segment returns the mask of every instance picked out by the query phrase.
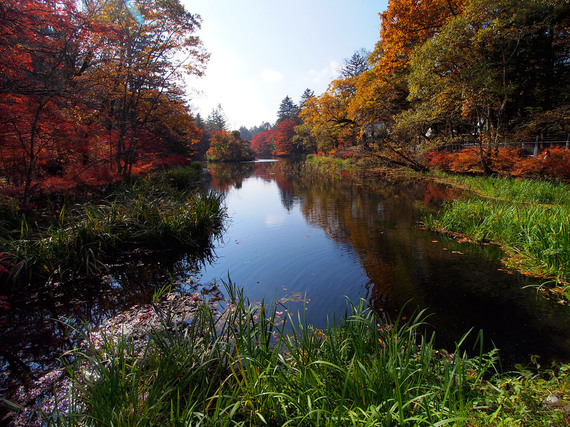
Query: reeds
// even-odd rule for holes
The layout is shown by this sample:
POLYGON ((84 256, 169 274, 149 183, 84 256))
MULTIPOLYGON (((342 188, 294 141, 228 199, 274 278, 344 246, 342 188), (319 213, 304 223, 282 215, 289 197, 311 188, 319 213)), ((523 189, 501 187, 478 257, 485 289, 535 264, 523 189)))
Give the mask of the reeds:
POLYGON ((195 168, 189 168, 188 173, 181 170, 170 171, 122 184, 114 189, 106 199, 69 208, 63 206, 56 221, 45 227, 29 225, 23 217, 19 235, 2 241, 0 250, 13 265, 11 278, 14 283, 57 280, 80 275, 98 273, 104 263, 122 251, 138 248, 163 249, 183 248, 192 251, 198 251, 211 245, 213 239, 221 233, 224 214, 223 197, 220 193, 189 191, 189 181, 195 174, 195 168))
POLYGON ((56 415, 57 423, 63 425, 190 425, 351 426, 441 425, 467 422, 472 410, 486 410, 477 403, 483 376, 493 371, 494 353, 468 358, 458 344, 453 354, 433 349, 433 339, 425 339, 420 332, 424 319, 423 312, 408 321, 399 318, 391 325, 385 323, 363 303, 349 306, 347 317, 338 324, 319 331, 307 324, 302 313, 282 324, 277 305, 249 304, 241 292, 233 288, 231 302, 221 313, 205 303, 197 307, 192 321, 178 324, 172 316, 165 315, 163 327, 148 332, 148 340, 143 343, 124 337, 106 337, 101 345, 88 345, 84 351, 76 353, 77 362, 70 370, 74 386, 73 406, 78 412, 56 415))
POLYGON ((570 208, 562 205, 545 205, 472 198, 467 200, 456 200, 445 205, 437 218, 429 214, 423 219, 427 226, 432 229, 458 232, 477 240, 501 244, 511 256, 511 261, 521 269, 545 275, 556 276, 565 281, 570 280, 570 208))

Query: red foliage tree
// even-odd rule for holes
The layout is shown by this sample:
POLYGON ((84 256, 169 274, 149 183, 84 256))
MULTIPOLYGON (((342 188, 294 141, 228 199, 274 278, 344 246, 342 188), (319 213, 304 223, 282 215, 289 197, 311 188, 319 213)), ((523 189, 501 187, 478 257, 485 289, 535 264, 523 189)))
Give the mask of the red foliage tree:
POLYGON ((81 126, 77 120, 78 112, 75 99, 79 89, 78 79, 89 65, 90 51, 83 46, 90 28, 87 17, 77 10, 73 0, 55 0, 47 2, 36 0, 7 0, 2 7, 0 19, 0 129, 4 142, 0 148, 0 157, 3 161, 1 171, 11 179, 13 184, 22 186, 22 202, 27 205, 38 180, 50 174, 60 174, 67 158, 84 150, 81 126))
POLYGON ((251 147, 259 157, 269 157, 273 155, 275 147, 274 148, 275 132, 274 128, 257 134, 251 139, 251 147))
POLYGON ((293 142, 293 138, 295 135, 295 126, 298 124, 293 120, 289 118, 280 122, 275 130, 275 152, 277 156, 286 156, 290 155, 295 154, 297 150, 293 142))

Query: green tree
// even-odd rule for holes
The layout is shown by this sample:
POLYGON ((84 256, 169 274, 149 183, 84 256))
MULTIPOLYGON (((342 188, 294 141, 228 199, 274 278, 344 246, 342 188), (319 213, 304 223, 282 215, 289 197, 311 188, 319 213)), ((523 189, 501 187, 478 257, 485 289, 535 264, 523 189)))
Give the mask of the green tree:
POLYGON ((288 95, 281 101, 277 115, 278 117, 277 122, 280 122, 286 119, 291 119, 296 120, 298 116, 299 112, 299 108, 288 95))
POLYGON ((221 104, 218 104, 216 108, 211 111, 207 118, 206 122, 206 126, 207 130, 211 133, 219 131, 227 130, 227 119, 221 104))

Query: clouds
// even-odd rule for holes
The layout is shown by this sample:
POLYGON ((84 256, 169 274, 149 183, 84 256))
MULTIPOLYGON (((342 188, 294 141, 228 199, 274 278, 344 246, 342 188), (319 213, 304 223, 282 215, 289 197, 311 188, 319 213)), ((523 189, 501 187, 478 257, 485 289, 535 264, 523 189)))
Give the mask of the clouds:
POLYGON ((310 69, 308 72, 308 77, 311 83, 317 85, 321 85, 324 83, 328 84, 331 80, 337 76, 341 65, 335 61, 331 61, 328 65, 320 70, 310 69))
POLYGON ((283 80, 283 75, 281 72, 273 70, 265 69, 260 72, 260 75, 262 79, 265 83, 273 83, 278 82, 283 80))

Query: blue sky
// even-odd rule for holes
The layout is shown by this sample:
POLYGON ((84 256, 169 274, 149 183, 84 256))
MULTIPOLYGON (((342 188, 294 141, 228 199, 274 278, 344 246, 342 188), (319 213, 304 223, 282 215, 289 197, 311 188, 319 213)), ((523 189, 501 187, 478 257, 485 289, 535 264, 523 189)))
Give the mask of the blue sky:
POLYGON ((360 48, 371 50, 379 39, 380 24, 378 14, 386 9, 388 0, 293 0, 285 1, 263 0, 181 0, 187 10, 202 15, 202 28, 198 33, 206 49, 211 55, 205 77, 186 79, 194 113, 200 113, 204 119, 218 104, 222 105, 230 127, 235 130, 241 126, 252 127, 265 121, 274 123, 281 100, 288 95, 297 103, 306 87, 318 94, 323 93, 332 79, 336 77, 339 64, 360 48))

